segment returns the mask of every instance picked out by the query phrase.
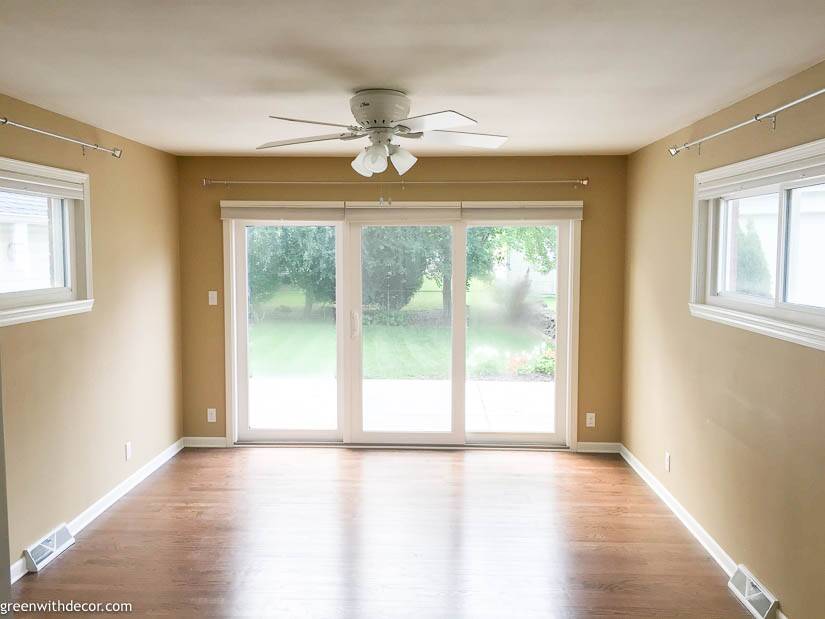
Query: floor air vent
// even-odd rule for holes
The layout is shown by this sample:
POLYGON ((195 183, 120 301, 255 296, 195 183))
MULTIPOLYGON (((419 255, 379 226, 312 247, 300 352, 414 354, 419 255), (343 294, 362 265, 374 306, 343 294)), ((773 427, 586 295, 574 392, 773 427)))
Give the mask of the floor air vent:
POLYGON ((37 572, 41 570, 51 561, 67 548, 75 542, 74 538, 71 534, 66 524, 62 524, 43 539, 29 547, 24 551, 28 572, 37 572))
POLYGON ((777 600, 743 565, 739 565, 728 582, 728 586, 754 617, 761 619, 775 619, 778 604, 777 600))

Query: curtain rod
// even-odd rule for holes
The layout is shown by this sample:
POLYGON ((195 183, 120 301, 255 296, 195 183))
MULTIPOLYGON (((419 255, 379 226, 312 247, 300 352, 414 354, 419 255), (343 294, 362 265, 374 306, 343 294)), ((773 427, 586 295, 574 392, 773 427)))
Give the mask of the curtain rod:
POLYGON ((0 117, 0 125, 7 125, 17 127, 29 131, 57 139, 73 143, 79 145, 83 148, 88 148, 92 150, 97 150, 107 152, 116 158, 121 158, 123 152, 121 148, 108 148, 95 144, 88 143, 77 139, 37 128, 13 121, 5 117, 0 117))
POLYGON ((771 118, 775 122, 777 114, 801 103, 825 93, 825 87, 804 96, 780 106, 767 112, 755 115, 749 119, 729 127, 680 146, 672 146, 667 149, 672 156, 675 156, 682 151, 701 144, 706 141, 710 140, 756 122, 759 122, 767 118, 771 118))
POLYGON ((228 186, 233 185, 369 185, 377 186, 390 185, 404 186, 409 185, 476 185, 480 184, 493 185, 500 184, 504 185, 511 184, 570 184, 578 186, 589 186, 589 177, 571 179, 539 179, 521 180, 513 179, 493 180, 489 179, 475 180, 404 180, 378 181, 356 180, 318 180, 314 181, 308 180, 304 181, 296 180, 223 180, 206 178, 202 178, 202 187, 208 187, 214 185, 228 186))

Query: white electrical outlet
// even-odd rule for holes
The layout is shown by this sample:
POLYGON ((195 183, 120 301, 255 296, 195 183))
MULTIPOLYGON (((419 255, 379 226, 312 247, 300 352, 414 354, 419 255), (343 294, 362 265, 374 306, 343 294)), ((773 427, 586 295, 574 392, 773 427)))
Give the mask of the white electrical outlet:
POLYGON ((218 303, 218 294, 217 290, 212 290, 208 291, 208 304, 211 306, 216 306, 218 303))
POLYGON ((671 470, 671 456, 669 452, 665 452, 665 470, 668 472, 672 471, 671 470))
POLYGON ((132 446, 131 441, 127 441, 125 444, 125 460, 128 461, 131 459, 132 453, 132 446))
POLYGON ((591 427, 591 428, 596 426, 596 413, 594 412, 587 412, 586 415, 586 427, 591 427))
POLYGON ((217 421, 216 416, 216 408, 207 408, 207 421, 210 423, 214 423, 217 421))

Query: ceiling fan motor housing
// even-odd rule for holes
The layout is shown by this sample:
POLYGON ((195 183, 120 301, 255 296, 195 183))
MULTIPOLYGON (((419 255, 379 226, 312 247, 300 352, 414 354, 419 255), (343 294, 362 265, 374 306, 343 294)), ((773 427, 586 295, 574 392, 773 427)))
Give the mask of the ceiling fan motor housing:
POLYGON ((392 127, 399 121, 409 117, 410 99, 401 91, 385 89, 370 89, 358 91, 349 101, 352 113, 357 122, 364 128, 383 127, 392 127))

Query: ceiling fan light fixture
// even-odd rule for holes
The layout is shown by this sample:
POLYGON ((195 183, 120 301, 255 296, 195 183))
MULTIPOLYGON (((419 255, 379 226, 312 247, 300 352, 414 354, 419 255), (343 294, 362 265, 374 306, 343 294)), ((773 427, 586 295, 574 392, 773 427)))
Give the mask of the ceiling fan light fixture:
POLYGON ((386 145, 382 144, 373 144, 365 150, 364 164, 366 168, 373 173, 380 173, 386 171, 388 164, 388 150, 386 145))
POLYGON ((373 174, 373 172, 365 166, 366 149, 362 149, 359 153, 351 163, 352 168, 359 174, 366 177, 371 177, 373 174))
POLYGON ((417 163, 417 158, 406 150, 393 143, 394 138, 412 139, 457 147, 498 148, 507 141, 507 136, 458 131, 453 128, 476 124, 475 120, 452 109, 410 117, 410 100, 406 93, 394 89, 359 89, 350 100, 350 110, 354 118, 353 124, 302 119, 289 116, 271 115, 272 119, 289 122, 334 127, 338 132, 298 138, 276 140, 259 145, 259 150, 313 143, 336 141, 370 140, 370 144, 351 161, 351 167, 360 175, 368 178, 388 170, 390 161, 399 175, 403 175, 417 163))
POLYGON ((417 158, 404 148, 396 146, 392 149, 392 154, 389 156, 392 163, 399 175, 405 174, 417 162, 417 158))

